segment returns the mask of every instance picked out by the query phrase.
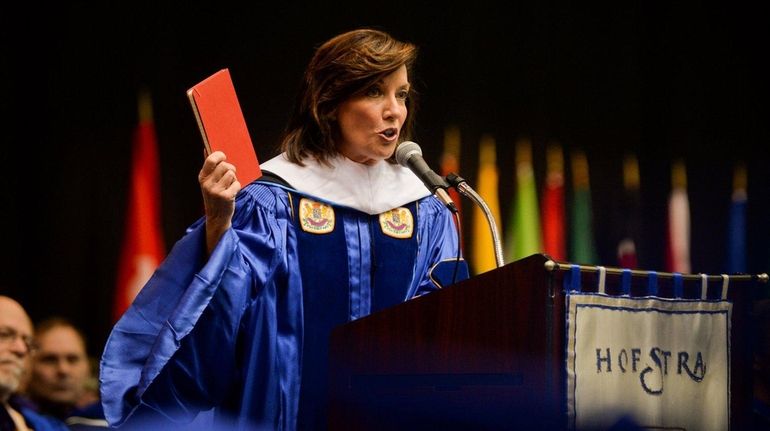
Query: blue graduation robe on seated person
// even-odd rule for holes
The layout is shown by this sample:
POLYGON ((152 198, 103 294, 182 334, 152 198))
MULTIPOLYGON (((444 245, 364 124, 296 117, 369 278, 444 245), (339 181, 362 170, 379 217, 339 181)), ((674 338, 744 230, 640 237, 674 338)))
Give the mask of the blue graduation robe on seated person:
MULTIPOLYGON (((42 414, 35 411, 31 402, 25 398, 16 394, 12 394, 7 402, 9 407, 17 412, 25 422, 26 426, 35 431, 68 431, 69 429, 64 423, 54 417, 42 414)), ((11 414, 5 405, 0 404, 0 430, 10 429, 14 430, 17 429, 11 414)))
POLYGON ((368 167, 338 156, 329 168, 311 159, 301 168, 279 155, 261 166, 287 180, 291 188, 257 181, 245 187, 237 196, 232 228, 227 230, 207 260, 205 253, 205 219, 196 222, 174 248, 115 326, 107 342, 101 364, 101 389, 106 418, 112 424, 186 424, 201 411, 214 409, 215 421, 223 429, 325 429, 328 338, 333 327, 450 284, 457 269, 457 281, 468 277, 464 260, 457 264, 458 243, 451 214, 408 169, 383 162, 368 167))

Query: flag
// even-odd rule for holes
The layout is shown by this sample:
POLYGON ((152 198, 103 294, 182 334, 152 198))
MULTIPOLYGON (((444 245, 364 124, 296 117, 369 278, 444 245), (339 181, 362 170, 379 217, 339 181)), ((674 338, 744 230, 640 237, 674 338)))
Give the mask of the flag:
POLYGON ((543 251, 555 260, 563 261, 567 259, 565 233, 564 185, 564 160, 561 146, 557 144, 548 146, 546 164, 546 177, 542 203, 543 251))
POLYGON ((165 248, 160 223, 159 163, 157 151, 157 141, 152 116, 152 108, 149 94, 143 91, 139 97, 139 122, 134 135, 132 154, 132 162, 124 237, 118 268, 117 283, 113 308, 113 316, 116 321, 121 316, 150 277, 165 255, 165 248))
POLYGON ((745 165, 739 164, 735 169, 733 183, 732 201, 729 214, 728 231, 727 263, 726 267, 727 273, 747 273, 747 260, 746 251, 747 243, 746 234, 747 180, 747 173, 745 165))
POLYGON ((573 183, 573 187, 570 223, 570 261, 585 264, 598 264, 594 240, 592 208, 588 163, 585 153, 581 151, 574 151, 571 160, 573 183))
MULTIPOLYGON (((444 149, 441 161, 441 175, 445 177, 450 173, 459 174, 459 161, 461 141, 459 128, 455 126, 450 126, 445 129, 444 140, 444 149)), ((458 216, 462 216, 461 209, 461 197, 455 188, 449 188, 448 192, 450 197, 458 210, 458 216)), ((461 221, 463 218, 459 217, 461 221)))
POLYGON ((633 269, 638 267, 638 243, 641 232, 641 220, 640 173, 636 155, 629 154, 624 157, 623 168, 623 180, 624 192, 620 200, 621 206, 621 213, 622 223, 620 237, 617 251, 618 265, 623 268, 629 268, 633 269))
MULTIPOLYGON (((480 143, 480 151, 478 175, 476 191, 484 200, 496 222, 499 223, 500 217, 498 190, 498 173, 496 163, 496 150, 494 138, 490 136, 483 136, 480 143)), ((473 221, 473 270, 478 274, 497 268, 494 245, 487 221, 480 208, 475 207, 473 221)))
POLYGON ((507 230, 506 243, 506 261, 511 262, 528 256, 532 254, 542 252, 539 210, 535 180, 532 164, 532 152, 530 140, 522 139, 516 143, 516 182, 515 195, 507 230))
POLYGON ((666 246, 666 270, 670 272, 691 273, 690 260, 690 220, 689 205, 687 193, 686 168, 683 161, 679 160, 672 165, 672 186, 668 206, 668 232, 666 246))

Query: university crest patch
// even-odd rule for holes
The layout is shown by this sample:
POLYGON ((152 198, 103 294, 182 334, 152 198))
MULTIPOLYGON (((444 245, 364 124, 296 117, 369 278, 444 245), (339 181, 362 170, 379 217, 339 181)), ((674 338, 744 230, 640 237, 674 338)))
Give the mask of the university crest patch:
POLYGON ((379 215, 379 223, 384 234, 396 238, 402 239, 411 238, 414 230, 414 222, 412 214, 408 208, 400 207, 384 212, 379 215))
POLYGON ((300 223, 303 230, 310 233, 319 234, 325 234, 333 231, 335 224, 335 216, 333 208, 329 205, 314 201, 306 198, 302 198, 299 203, 300 223))

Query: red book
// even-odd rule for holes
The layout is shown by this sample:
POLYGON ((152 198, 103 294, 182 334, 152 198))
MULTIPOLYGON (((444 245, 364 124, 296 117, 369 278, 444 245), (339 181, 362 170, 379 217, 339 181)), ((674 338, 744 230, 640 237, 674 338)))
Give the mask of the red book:
POLYGON ((221 151, 227 156, 227 161, 235 166, 237 179, 244 186, 250 183, 262 175, 258 160, 242 113, 228 69, 222 69, 189 89, 187 93, 199 127, 207 154, 217 151, 221 151))

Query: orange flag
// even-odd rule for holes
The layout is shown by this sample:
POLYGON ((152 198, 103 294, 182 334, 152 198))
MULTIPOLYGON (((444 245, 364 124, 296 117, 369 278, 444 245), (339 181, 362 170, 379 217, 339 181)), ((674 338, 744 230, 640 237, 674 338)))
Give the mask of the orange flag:
MULTIPOLYGON (((496 146, 495 139, 489 135, 483 135, 479 147, 479 165, 477 179, 476 191, 486 202, 495 221, 499 226, 500 214, 500 208, 498 190, 498 173, 496 161, 496 146)), ((497 268, 494 243, 487 221, 481 209, 474 205, 473 213, 472 238, 472 269, 476 275, 497 268)))
POLYGON ((119 263, 116 289, 113 308, 113 317, 116 321, 126 310, 140 290, 148 280, 165 255, 165 247, 160 222, 159 165, 156 134, 152 118, 152 107, 149 94, 143 91, 139 97, 139 123, 134 135, 130 189, 123 246, 119 263))
MULTIPOLYGON (((441 175, 445 176, 450 173, 459 174, 459 162, 461 141, 459 128, 455 126, 450 126, 445 129, 444 138, 444 149, 441 161, 441 175)), ((448 192, 458 210, 458 214, 462 217, 461 206, 461 197, 455 188, 450 188, 448 192)))

